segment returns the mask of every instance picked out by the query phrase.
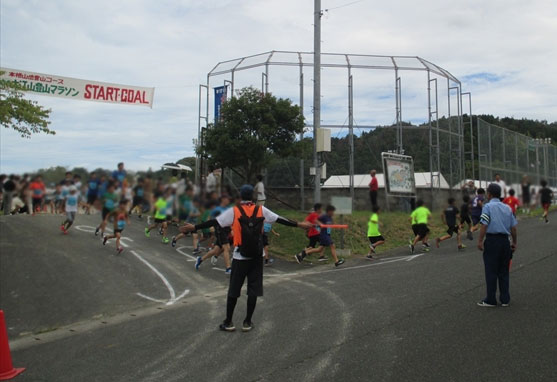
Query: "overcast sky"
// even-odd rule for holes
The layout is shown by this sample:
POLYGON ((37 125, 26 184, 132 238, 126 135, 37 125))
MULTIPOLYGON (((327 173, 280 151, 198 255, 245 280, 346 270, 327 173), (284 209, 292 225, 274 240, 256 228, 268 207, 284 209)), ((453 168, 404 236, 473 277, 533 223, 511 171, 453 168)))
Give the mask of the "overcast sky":
MULTIPOLYGON (((155 88, 154 108, 66 100, 41 96, 30 96, 52 110, 50 127, 58 133, 54 136, 38 135, 26 140, 5 127, 0 130, 0 173, 31 171, 55 165, 115 168, 118 161, 125 161, 127 169, 142 170, 193 155, 193 139, 197 137, 199 84, 206 83, 208 73, 218 62, 273 50, 313 51, 313 0, 108 0, 82 1, 0 0, 0 66, 84 79, 155 88)), ((427 0, 396 0, 386 1, 323 0, 322 52, 420 56, 447 70, 461 81, 463 91, 472 91, 473 113, 557 121, 557 2, 553 0, 471 0, 467 1, 427 0)), ((389 124, 394 121, 394 74, 388 71, 354 72, 355 121, 363 125, 389 124)), ((323 69, 323 123, 346 124, 346 72, 337 70, 323 69)), ((418 122, 427 119, 426 80, 422 78, 424 73, 401 74, 403 93, 403 119, 418 122)), ((273 66, 269 75, 271 93, 298 101, 298 74, 273 66)), ((260 88, 262 68, 238 74, 236 88, 252 84, 260 88)), ((311 67, 304 71, 305 116, 311 124, 311 67)), ((220 78, 210 85, 220 85, 225 78, 220 78)))

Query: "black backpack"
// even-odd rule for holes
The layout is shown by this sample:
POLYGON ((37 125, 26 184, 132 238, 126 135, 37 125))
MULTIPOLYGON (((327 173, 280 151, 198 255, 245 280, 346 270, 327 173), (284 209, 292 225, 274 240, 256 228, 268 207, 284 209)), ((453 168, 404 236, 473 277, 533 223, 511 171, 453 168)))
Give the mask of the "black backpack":
POLYGON ((242 243, 239 249, 242 256, 249 258, 254 258, 261 257, 263 252, 263 248, 262 235, 265 217, 257 217, 260 206, 256 206, 251 217, 248 217, 241 205, 237 205, 241 215, 238 220, 240 224, 242 243))

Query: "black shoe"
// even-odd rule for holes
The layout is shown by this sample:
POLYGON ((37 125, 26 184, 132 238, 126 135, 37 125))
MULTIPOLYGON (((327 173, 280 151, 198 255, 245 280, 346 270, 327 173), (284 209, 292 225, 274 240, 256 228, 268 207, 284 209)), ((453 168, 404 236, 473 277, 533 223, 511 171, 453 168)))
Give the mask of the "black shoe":
POLYGON ((173 237, 172 240, 171 244, 173 248, 174 247, 175 247, 177 242, 175 237, 173 237))
POLYGON ((319 256, 318 261, 322 262, 323 261, 328 261, 328 258, 324 256, 319 256))
POLYGON ((344 259, 340 259, 335 263, 335 267, 337 267, 343 264, 344 264, 345 260, 344 259))
POLYGON ((366 257, 366 259, 372 260, 375 258, 370 254, 369 253, 366 257))
POLYGON ((103 239, 103 245, 106 245, 108 238, 108 236, 105 236, 103 239))
POLYGON ((303 260, 301 253, 297 254, 294 256, 298 264, 302 264, 301 263, 303 260))
POLYGON ((253 323, 249 321, 244 321, 243 323, 242 330, 243 332, 247 332, 253 329, 253 323))
POLYGON ((96 237, 97 235, 98 237, 99 231, 100 229, 97 227, 94 233, 96 237))
POLYGON ((227 331, 230 332, 235 331, 235 327, 232 322, 228 323, 225 320, 223 323, 219 325, 219 330, 223 331, 227 331))

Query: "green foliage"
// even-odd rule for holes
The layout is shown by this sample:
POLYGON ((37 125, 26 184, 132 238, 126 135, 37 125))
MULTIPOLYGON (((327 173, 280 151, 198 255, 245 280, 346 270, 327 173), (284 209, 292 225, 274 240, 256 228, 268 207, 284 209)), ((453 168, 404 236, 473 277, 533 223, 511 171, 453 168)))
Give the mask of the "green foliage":
POLYGON ((35 101, 28 100, 23 98, 23 91, 25 90, 23 86, 12 81, 0 79, 0 124, 6 128, 11 128, 15 130, 25 138, 30 138, 32 134, 36 134, 41 132, 54 135, 54 131, 48 128, 50 121, 48 120, 51 110, 44 108, 35 101))
POLYGON ((240 170, 246 181, 251 181, 269 162, 272 156, 280 158, 298 154, 298 146, 293 144, 299 134, 303 132, 304 120, 299 107, 292 104, 289 99, 278 99, 270 94, 264 94, 251 87, 240 90, 237 96, 230 99, 221 106, 221 119, 204 131, 202 154, 208 158, 210 163, 222 168, 236 168, 240 170))

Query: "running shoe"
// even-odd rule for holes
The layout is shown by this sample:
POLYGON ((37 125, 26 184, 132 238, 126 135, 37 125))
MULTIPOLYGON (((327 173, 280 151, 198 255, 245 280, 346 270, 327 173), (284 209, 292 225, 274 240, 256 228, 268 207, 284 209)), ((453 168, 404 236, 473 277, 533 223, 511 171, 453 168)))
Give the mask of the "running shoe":
POLYGON ((162 241, 163 244, 168 244, 170 241, 167 237, 163 237, 161 241, 162 241))
POLYGON ((117 254, 121 254, 123 252, 124 248, 122 247, 118 248, 117 249, 117 254))
POLYGON ((212 256, 211 259, 211 264, 214 266, 216 266, 218 261, 218 258, 216 256, 212 256))
POLYGON ((410 244, 411 254, 414 254, 415 248, 413 244, 410 244))
POLYGON ((194 255, 199 253, 202 251, 198 248, 200 247, 196 248, 193 250, 193 253, 194 255))
POLYGON ((148 216, 147 219, 147 224, 150 225, 151 223, 151 216, 148 216))
POLYGON ((98 227, 97 227, 94 234, 96 235, 94 236, 98 236, 100 228, 98 227))
POLYGON ((105 236, 103 239, 103 245, 107 245, 106 244, 108 240, 108 236, 105 236))
POLYGON ((328 261, 328 258, 324 256, 319 256, 318 261, 322 262, 323 261, 328 261))
POLYGON ((177 242, 175 237, 172 238, 171 246, 174 247, 175 247, 177 242))
POLYGON ((436 248, 439 248, 440 246, 440 238, 436 238, 436 248))
POLYGON ((230 267, 225 270, 225 275, 228 275, 228 277, 231 273, 231 269, 230 267))
POLYGON ((159 230, 159 234, 162 235, 163 235, 163 230, 162 226, 159 230))
POLYGON ((294 257, 296 260, 298 264, 302 264, 301 263, 303 260, 302 255, 300 252, 298 255, 297 253, 294 257))
POLYGON ((145 236, 149 238, 150 236, 150 232, 148 228, 145 228, 145 236))
POLYGON ((375 248, 371 243, 369 246, 372 253, 376 253, 375 248))
POLYGON ((375 258, 370 254, 369 253, 366 257, 366 259, 372 260, 375 258))
POLYGON ((223 323, 219 325, 219 330, 224 331, 231 332, 235 331, 235 327, 233 323, 231 322, 227 323, 225 320, 223 323))
POLYGON ((471 231, 467 231, 467 236, 468 240, 473 240, 473 235, 471 231))
POLYGON ((344 264, 345 260, 344 259, 340 259, 335 263, 335 267, 337 267, 343 264, 344 264))
POLYGON ((249 321, 244 321, 242 326, 242 330, 243 332, 247 332, 253 329, 253 323, 249 321))
POLYGON ((458 250, 463 250, 467 247, 466 246, 462 244, 463 245, 459 245, 458 247, 458 250))
POLYGON ((422 251, 424 252, 428 252, 430 251, 430 247, 428 246, 423 245, 422 247, 422 251))
POLYGON ((273 264, 274 263, 274 259, 270 258, 271 259, 265 259, 265 264, 263 265, 268 266, 269 266, 273 264))
POLYGON ((195 264, 195 269, 198 270, 199 270, 200 266, 202 262, 202 260, 201 256, 197 256, 195 264))
POLYGON ((497 306, 495 305, 486 303, 484 300, 481 301, 476 304, 481 307, 488 307, 492 308, 497 306))
POLYGON ((501 306, 504 307, 509 307, 509 303, 502 303, 501 306))
POLYGON ((63 233, 65 230, 65 225, 63 224, 60 225, 60 229, 63 233))
POLYGON ((68 234, 67 228, 66 230, 64 227, 63 232, 63 234, 66 235, 68 234))

